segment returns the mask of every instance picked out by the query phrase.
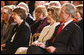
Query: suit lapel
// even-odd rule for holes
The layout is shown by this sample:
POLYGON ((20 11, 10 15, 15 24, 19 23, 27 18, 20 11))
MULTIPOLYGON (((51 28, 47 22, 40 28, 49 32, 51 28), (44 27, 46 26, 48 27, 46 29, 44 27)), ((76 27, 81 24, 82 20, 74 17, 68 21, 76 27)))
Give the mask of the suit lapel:
POLYGON ((64 27, 56 38, 56 39, 60 37, 62 37, 62 34, 63 36, 65 32, 66 34, 70 33, 72 31, 71 28, 73 21, 72 22, 68 24, 68 25, 64 27))

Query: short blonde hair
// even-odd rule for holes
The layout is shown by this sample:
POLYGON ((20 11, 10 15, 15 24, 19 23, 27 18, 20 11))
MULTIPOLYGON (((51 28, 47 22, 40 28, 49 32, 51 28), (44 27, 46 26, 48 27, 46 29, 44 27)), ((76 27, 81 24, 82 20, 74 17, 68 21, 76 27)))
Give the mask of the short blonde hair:
POLYGON ((56 21, 59 22, 60 20, 60 15, 59 17, 60 12, 60 8, 62 7, 53 6, 51 7, 49 7, 47 11, 51 11, 53 14, 53 19, 54 17, 56 21))
POLYGON ((36 12, 40 10, 41 13, 43 13, 43 17, 47 17, 48 13, 47 15, 47 10, 45 6, 43 5, 39 5, 41 6, 36 7, 33 13, 33 15, 36 21, 35 11, 36 12))

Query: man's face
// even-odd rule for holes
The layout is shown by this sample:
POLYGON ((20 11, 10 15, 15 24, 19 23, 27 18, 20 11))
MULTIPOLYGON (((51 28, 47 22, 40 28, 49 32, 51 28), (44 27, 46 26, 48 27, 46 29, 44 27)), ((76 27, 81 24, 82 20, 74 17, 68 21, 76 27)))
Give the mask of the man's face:
POLYGON ((65 11, 67 10, 65 9, 67 8, 63 7, 61 9, 60 18, 61 16, 60 21, 63 22, 64 22, 67 17, 67 15, 65 11))
POLYGON ((7 23, 8 23, 11 15, 9 14, 7 9, 2 9, 1 12, 1 19, 7 23))

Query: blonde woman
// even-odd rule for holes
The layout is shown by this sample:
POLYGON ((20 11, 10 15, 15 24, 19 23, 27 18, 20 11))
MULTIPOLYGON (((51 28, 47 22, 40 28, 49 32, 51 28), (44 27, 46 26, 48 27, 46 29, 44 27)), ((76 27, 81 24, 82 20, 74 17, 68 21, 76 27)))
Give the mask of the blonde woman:
POLYGON ((49 24, 48 26, 45 26, 41 32, 39 37, 38 40, 37 40, 32 44, 35 45, 36 45, 41 42, 44 43, 51 38, 55 30, 55 28, 58 24, 59 26, 59 19, 60 7, 53 6, 50 8, 48 8, 48 12, 47 21, 49 24))
POLYGON ((55 6, 53 7, 53 6, 51 8, 48 8, 47 12, 48 11, 47 21, 49 24, 48 26, 45 26, 40 34, 40 35, 37 41, 35 41, 34 43, 32 43, 32 45, 29 47, 28 52, 27 52, 28 54, 41 54, 42 52, 38 52, 40 47, 42 48, 44 48, 45 46, 42 45, 45 44, 47 40, 51 39, 52 36, 55 30, 56 26, 59 25, 58 19, 59 19, 60 8, 55 6), (34 51, 35 49, 36 51, 34 51), (37 47, 39 47, 37 48, 37 47), (37 50, 36 49, 37 49, 37 50))
POLYGON ((36 33, 40 33, 45 26, 48 25, 47 18, 46 19, 47 15, 47 11, 45 6, 41 5, 42 6, 39 6, 36 8, 35 9, 33 13, 33 14, 35 21, 33 25, 31 25, 31 28, 32 34, 36 33))

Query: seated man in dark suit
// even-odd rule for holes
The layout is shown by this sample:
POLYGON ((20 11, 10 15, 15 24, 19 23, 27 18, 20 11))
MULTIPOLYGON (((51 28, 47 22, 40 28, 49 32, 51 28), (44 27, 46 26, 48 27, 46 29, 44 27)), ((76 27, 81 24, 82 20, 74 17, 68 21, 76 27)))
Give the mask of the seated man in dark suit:
POLYGON ((25 11, 24 10, 20 8, 17 8, 13 10, 13 14, 12 17, 17 24, 17 28, 11 37, 7 42, 5 48, 6 49, 2 51, 2 54, 14 54, 16 50, 20 47, 28 47, 29 43, 30 35, 31 32, 29 24, 24 20, 26 17, 25 11))
POLYGON ((12 30, 15 28, 16 23, 14 23, 12 17, 11 19, 13 8, 14 10, 14 6, 8 5, 9 6, 5 6, 1 8, 1 45, 2 51, 5 44, 8 40, 8 39, 12 38, 10 37, 11 35, 12 30))
POLYGON ((53 35, 51 39, 46 42, 46 44, 40 43, 36 46, 33 45, 28 48, 28 52, 26 53, 31 54, 47 54, 51 53, 56 54, 82 54, 83 52, 83 42, 82 38, 83 40, 83 35, 81 30, 79 26, 75 23, 74 22, 72 18, 74 17, 75 13, 75 8, 73 4, 68 3, 66 4, 65 4, 62 6, 60 16, 61 16, 60 21, 62 22, 61 26, 60 24, 58 28, 57 26, 55 32, 53 35), (65 25, 62 25, 63 24, 65 25))

